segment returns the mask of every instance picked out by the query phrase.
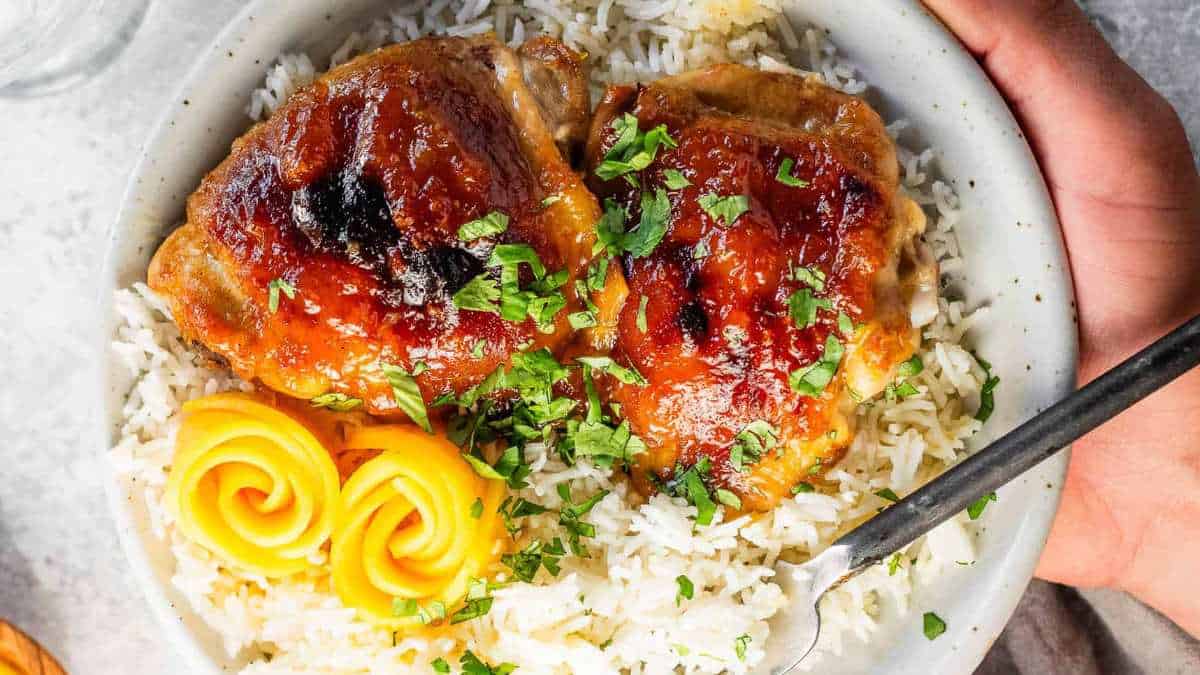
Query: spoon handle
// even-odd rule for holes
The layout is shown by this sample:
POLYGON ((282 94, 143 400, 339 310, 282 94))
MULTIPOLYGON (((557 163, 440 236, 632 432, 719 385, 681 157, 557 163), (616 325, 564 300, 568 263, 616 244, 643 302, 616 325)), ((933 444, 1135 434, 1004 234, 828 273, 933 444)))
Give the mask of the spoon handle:
POLYGON ((975 454, 841 538, 832 546, 845 548, 849 558, 848 574, 856 572, 891 555, 984 496, 1000 487, 1196 366, 1200 364, 1200 320, 1198 316, 975 454))

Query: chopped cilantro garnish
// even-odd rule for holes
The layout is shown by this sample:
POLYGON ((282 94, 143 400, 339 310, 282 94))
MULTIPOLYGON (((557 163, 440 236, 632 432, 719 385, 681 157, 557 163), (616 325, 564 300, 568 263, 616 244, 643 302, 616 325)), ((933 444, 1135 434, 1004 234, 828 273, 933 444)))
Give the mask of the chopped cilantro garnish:
POLYGON ((981 422, 986 422, 994 412, 994 390, 1001 380, 996 376, 990 376, 985 382, 981 389, 980 396, 980 405, 974 418, 981 422))
POLYGON ((447 675, 451 672, 451 668, 444 658, 438 657, 431 662, 431 666, 434 672, 440 675, 447 675))
POLYGON ((394 401, 400 409, 408 415, 413 422, 417 424, 428 433, 432 434, 433 430, 429 420, 423 397, 415 378, 425 371, 428 367, 421 361, 417 361, 414 365, 411 373, 399 365, 380 363, 381 370, 392 388, 394 401))
POLYGON ((806 187, 810 184, 802 179, 796 177, 791 173, 795 163, 792 158, 784 158, 779 167, 776 176, 776 180, 780 183, 792 187, 806 187))
POLYGON ((899 376, 903 378, 914 376, 920 374, 925 369, 920 355, 915 355, 900 365, 898 371, 899 376))
POLYGON ((346 412, 354 409, 362 405, 362 399, 351 397, 343 393, 337 392, 328 392, 310 399, 310 406, 324 408, 338 412, 346 412))
POLYGON ((535 278, 540 279, 545 276, 545 268, 535 250, 527 244, 500 244, 494 248, 487 262, 487 266, 506 268, 510 267, 515 268, 522 263, 528 264, 531 268, 535 278))
POLYGON ((663 171, 664 183, 669 190, 679 190, 693 185, 679 170, 673 169, 667 169, 663 171))
POLYGON ((812 493, 815 489, 812 484, 805 482, 800 482, 791 489, 793 495, 804 493, 812 493))
POLYGON ((817 299, 809 288, 805 288, 792 293, 788 299, 789 315, 793 320, 797 328, 808 328, 816 323, 818 309, 829 311, 833 309, 832 301, 825 299, 817 299))
POLYGON ((837 319, 838 330, 844 335, 848 337, 852 337, 856 331, 852 320, 846 313, 839 312, 837 319))
POLYGON ((664 125, 659 125, 646 132, 640 132, 637 118, 631 114, 627 113, 621 117, 614 120, 611 126, 617 133, 617 138, 614 144, 605 155, 604 160, 595 168, 595 174, 603 180, 607 180, 643 170, 653 162, 661 147, 676 148, 678 144, 672 139, 664 125))
POLYGON ((824 352, 818 361, 808 366, 793 371, 789 377, 789 383, 792 389, 803 396, 816 397, 820 395, 836 374, 839 365, 845 349, 835 336, 831 334, 827 338, 824 352))
POLYGON ((591 291, 600 291, 604 289, 606 283, 610 261, 609 257, 603 257, 598 259, 589 266, 586 277, 586 288, 591 291))
POLYGON ((452 296, 452 302, 458 309, 499 314, 500 310, 495 303, 501 298, 501 293, 497 282, 484 273, 477 276, 472 279, 452 296))
POLYGON ((874 492, 875 495, 883 499, 894 503, 900 501, 900 497, 890 488, 884 488, 874 492))
POLYGON ((678 575, 675 580, 677 585, 676 605, 680 604, 681 600, 686 599, 691 600, 694 596, 694 583, 685 575, 678 575))
POLYGON ((709 256, 710 252, 707 245, 703 239, 698 241, 693 250, 692 258, 696 260, 702 259, 709 256))
POLYGON ((641 295, 637 312, 635 324, 640 333, 645 333, 647 330, 647 322, 646 311, 649 298, 645 295, 641 295))
POLYGON ((581 537, 594 537, 596 531, 594 525, 580 520, 588 513, 605 497, 609 494, 609 490, 602 490, 582 502, 575 504, 571 501, 569 486, 561 482, 556 488, 564 503, 559 512, 559 524, 567 532, 567 540, 571 550, 578 557, 589 557, 588 552, 581 542, 581 537))
POLYGON ((504 476, 500 474, 489 464, 483 460, 473 455, 464 453, 462 456, 480 477, 491 480, 504 480, 504 476))
POLYGON ((747 425, 735 438, 733 447, 730 452, 730 463, 735 470, 741 471, 745 470, 746 465, 756 462, 768 451, 776 447, 779 432, 767 420, 757 420, 747 425))
POLYGON ((544 198, 540 203, 542 208, 547 208, 552 205, 562 200, 561 194, 554 194, 544 198))
POLYGON ((559 560, 566 552, 560 539, 556 538, 550 545, 540 541, 534 541, 517 553, 501 555, 501 563, 512 571, 514 578, 527 583, 533 582, 539 569, 545 569, 553 576, 557 576, 560 569, 559 560))
POLYGON ((273 314, 277 312, 279 305, 281 292, 290 300, 295 300, 296 288, 289 282, 281 277, 268 282, 268 306, 269 312, 273 314))
POLYGON ((887 565, 889 576, 894 576, 900 567, 903 557, 901 553, 897 552, 888 561, 887 565))
POLYGON ((591 311, 580 311, 567 314, 568 322, 571 327, 576 330, 581 330, 587 328, 593 327, 597 325, 597 318, 591 311))
POLYGON ((746 633, 735 638, 735 643, 734 645, 735 653, 739 661, 745 661, 747 650, 749 645, 752 640, 751 636, 746 633))
POLYGON ((710 525, 716 512, 716 504, 712 499, 702 477, 712 469, 706 456, 689 468, 684 471, 680 465, 676 467, 675 477, 667 485, 668 491, 684 498, 697 509, 696 523, 700 525, 710 525))
POLYGON ((444 620, 447 616, 445 604, 440 601, 431 601, 428 606, 418 608, 417 615, 418 620, 427 625, 444 620))
POLYGON ((744 195, 721 196, 710 193, 699 197, 698 202, 701 207, 708 215, 712 219, 719 224, 723 223, 725 227, 731 227, 739 217, 749 210, 749 198, 744 195))
POLYGON ((999 501, 995 491, 980 498, 968 506, 967 511, 968 515, 971 520, 976 520, 981 517, 988 503, 999 501))
POLYGON ((476 498, 470 508, 469 514, 472 519, 479 519, 482 515, 484 506, 482 501, 480 498, 476 498))
POLYGON ((796 281, 804 284, 810 287, 818 293, 823 291, 826 283, 826 276, 824 272, 815 266, 809 267, 794 267, 792 270, 792 278, 796 281))
POLYGON ((469 221, 460 226, 458 233, 458 238, 465 242, 496 235, 506 231, 509 223, 509 217, 505 214, 498 211, 492 211, 481 218, 469 221))
POLYGON ((489 596, 488 597, 468 598, 463 607, 452 614, 449 621, 451 625, 453 625, 478 618, 487 614, 491 609, 493 602, 493 598, 489 596))
POLYGON ((936 614, 932 612, 926 612, 923 616, 923 631, 928 640, 934 640, 945 632, 947 627, 946 623, 936 614))
POLYGON ((392 617, 408 617, 415 616, 419 609, 419 604, 415 599, 394 597, 392 601, 392 617))
POLYGON ((603 371, 623 383, 643 386, 647 384, 647 380, 635 368, 622 366, 614 361, 611 357, 603 356, 576 357, 577 361, 597 370, 603 371))
POLYGON ((509 675, 516 670, 516 665, 509 663, 502 663, 496 666, 491 666, 483 662, 469 650, 466 650, 460 659, 460 665, 462 669, 462 675, 509 675))
POLYGON ((740 499, 735 493, 723 488, 718 488, 715 492, 715 496, 718 502, 728 507, 735 509, 742 509, 742 503, 740 499))
POLYGON ((651 193, 643 191, 641 199, 641 216, 637 228, 625 234, 621 246, 635 258, 648 256, 657 246, 665 234, 671 210, 671 203, 665 191, 660 188, 651 193))

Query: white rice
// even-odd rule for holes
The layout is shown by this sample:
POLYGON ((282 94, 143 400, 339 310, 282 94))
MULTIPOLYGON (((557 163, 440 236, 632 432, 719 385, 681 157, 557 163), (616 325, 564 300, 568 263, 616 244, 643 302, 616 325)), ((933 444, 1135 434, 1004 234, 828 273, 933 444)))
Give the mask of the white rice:
MULTIPOLYGON (((960 302, 939 298, 939 315, 926 329, 921 354, 926 369, 912 380, 921 393, 898 402, 875 401, 859 406, 857 436, 846 458, 828 475, 836 490, 797 495, 766 515, 693 528, 694 507, 659 494, 639 508, 628 504, 625 485, 585 462, 569 468, 539 447, 529 451, 534 470, 523 496, 555 510, 561 503, 554 486, 569 481, 577 497, 612 490, 589 515, 597 537, 585 540, 592 558, 564 557, 560 576, 499 589, 490 613, 437 639, 404 638, 362 622, 338 601, 322 559, 307 573, 273 583, 226 567, 205 550, 181 537, 161 503, 182 402, 222 390, 251 387, 225 372, 208 368, 181 340, 162 303, 142 283, 116 294, 120 325, 113 348, 128 367, 132 382, 119 440, 111 455, 116 470, 141 484, 159 536, 169 542, 176 559, 174 582, 196 611, 223 639, 229 654, 246 659, 245 674, 308 673, 430 673, 429 661, 442 656, 453 664, 466 647, 488 663, 514 662, 522 673, 746 673, 762 659, 769 619, 787 600, 771 579, 777 558, 803 559, 824 549, 852 523, 886 504, 873 493, 885 487, 905 495, 964 455, 964 441, 980 428, 974 417, 985 372, 962 344, 974 318, 960 302), (676 577, 684 573, 694 582, 695 598, 676 605, 676 577), (751 637, 744 661, 737 658, 734 642, 743 634, 751 637)), ((779 12, 779 0, 571 0, 436 0, 412 0, 348 39, 332 57, 331 66, 382 45, 434 33, 473 34, 492 30, 513 45, 536 33, 549 33, 591 54, 594 84, 649 79, 717 62, 739 62, 775 69, 799 66, 854 94, 867 89, 818 30, 793 28, 779 12)), ((974 560, 972 524, 960 516, 911 546, 900 569, 873 568, 825 597, 820 650, 807 667, 871 637, 881 617, 906 612, 919 587, 936 583, 956 562, 974 560)), ((963 216, 951 187, 933 179, 934 152, 899 149, 904 189, 928 211, 930 225, 925 238, 939 261, 948 287, 965 272, 953 230, 963 216)), ((263 119, 317 73, 307 55, 283 55, 251 97, 248 114, 263 119)), ((561 532, 552 514, 527 519, 523 537, 549 539, 561 532)), ((906 125, 898 121, 888 129, 900 139, 906 125)))

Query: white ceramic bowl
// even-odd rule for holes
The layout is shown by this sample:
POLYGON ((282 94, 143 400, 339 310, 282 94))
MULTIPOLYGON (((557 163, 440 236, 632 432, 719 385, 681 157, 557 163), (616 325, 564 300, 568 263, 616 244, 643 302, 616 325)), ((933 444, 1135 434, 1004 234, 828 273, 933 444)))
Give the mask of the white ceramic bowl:
MULTIPOLYGON (((916 0, 796 0, 788 11, 794 23, 826 26, 839 49, 859 66, 888 118, 906 117, 921 134, 921 143, 939 148, 942 173, 953 178, 969 219, 957 232, 971 273, 964 293, 969 303, 990 305, 990 312, 971 337, 978 350, 993 362, 1002 382, 996 393, 996 413, 975 442, 978 447, 1072 391, 1077 363, 1070 273, 1053 209, 1039 171, 1017 123, 978 65, 916 0)), ((146 145, 111 236, 102 298, 108 306, 113 290, 144 279, 148 260, 168 230, 183 219, 185 198, 228 151, 231 140, 248 128, 244 106, 269 65, 281 52, 302 50, 322 63, 344 36, 384 9, 377 0, 291 0, 286 3, 263 1, 251 3, 217 38, 189 74, 146 145)), ((884 624, 868 646, 852 648, 825 672, 970 673, 1002 630, 1029 581, 1057 507, 1067 460, 1064 452, 1000 491, 999 503, 988 510, 977 565, 955 570, 939 588, 918 591, 908 617, 884 624), (920 616, 933 610, 948 621, 948 632, 934 642, 922 636, 920 616)), ((166 545, 153 536, 140 494, 122 478, 109 478, 111 505, 126 552, 151 605, 185 664, 198 673, 228 672, 238 667, 169 582, 174 566, 166 545)), ((110 318, 103 330, 103 359, 109 364, 101 393, 106 413, 100 444, 106 450, 114 439, 127 380, 108 350, 113 328, 110 318)))

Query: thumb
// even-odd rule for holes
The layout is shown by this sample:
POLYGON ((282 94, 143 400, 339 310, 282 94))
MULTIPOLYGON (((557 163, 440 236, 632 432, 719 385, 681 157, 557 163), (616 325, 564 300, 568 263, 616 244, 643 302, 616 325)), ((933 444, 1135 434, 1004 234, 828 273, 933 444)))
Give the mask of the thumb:
POLYGON ((1052 186, 1100 199, 1111 199, 1116 195, 1141 205, 1158 205, 1187 199, 1196 184, 1190 180, 1162 181, 1163 168, 1177 168, 1182 176, 1193 175, 1192 158, 1182 126, 1173 110, 1115 53, 1073 0, 925 0, 925 4, 958 36, 983 65, 1020 120, 1052 186))

